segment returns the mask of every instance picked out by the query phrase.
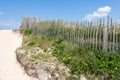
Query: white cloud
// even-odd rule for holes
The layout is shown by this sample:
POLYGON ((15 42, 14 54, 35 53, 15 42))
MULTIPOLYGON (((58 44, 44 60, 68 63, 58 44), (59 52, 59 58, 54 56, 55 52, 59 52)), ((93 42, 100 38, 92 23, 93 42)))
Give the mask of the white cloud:
POLYGON ((103 7, 101 7, 96 10, 98 11, 95 11, 91 14, 87 14, 84 19, 85 20, 90 21, 96 18, 99 18, 107 16, 110 11, 111 11, 111 7, 107 6, 103 7))
POLYGON ((106 7, 102 7, 98 9, 98 12, 109 13, 111 10, 112 9, 108 6, 104 6, 106 7))
POLYGON ((7 19, 9 20, 0 21, 0 27, 2 27, 6 28, 4 27, 9 28, 7 27, 11 28, 15 28, 16 26, 16 28, 20 26, 20 22, 16 21, 12 19, 7 19))

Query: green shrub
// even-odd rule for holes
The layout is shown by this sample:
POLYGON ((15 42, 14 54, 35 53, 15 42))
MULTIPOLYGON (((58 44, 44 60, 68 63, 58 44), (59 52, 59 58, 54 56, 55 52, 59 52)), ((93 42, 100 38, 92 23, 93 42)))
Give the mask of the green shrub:
POLYGON ((26 28, 24 31, 24 35, 30 35, 31 33, 32 32, 30 28, 26 28))
POLYGON ((56 38, 55 41, 55 43, 59 44, 64 40, 61 38, 56 38))
MULTIPOLYGON (((86 47, 74 45, 71 44, 66 41, 63 40, 59 38, 48 37, 40 36, 30 35, 28 39, 29 42, 30 40, 29 46, 36 44, 37 45, 40 47, 41 47, 46 51, 47 48, 53 44, 56 44, 54 45, 55 47, 52 53, 55 56, 61 61, 68 67, 69 67, 71 75, 75 75, 80 76, 78 75, 82 74, 89 76, 91 76, 95 75, 94 76, 99 78, 99 80, 102 79, 101 76, 105 76, 103 77, 107 80, 120 80, 120 53, 112 53, 106 54, 101 51, 97 50, 93 51, 88 47, 86 47)), ((69 80, 71 80, 74 78, 72 76, 71 79, 69 77, 69 80)), ((91 77, 93 78, 89 80, 94 80, 93 77, 91 77)))
POLYGON ((81 46, 75 46, 75 45, 73 46, 64 41, 64 42, 58 44, 55 48, 53 52, 53 55, 57 57, 67 65, 70 69, 70 73, 73 75, 77 75, 79 76, 80 74, 84 74, 90 76, 95 75, 100 79, 102 79, 101 76, 104 76, 104 79, 111 80, 119 80, 120 78, 120 54, 116 53, 114 53, 106 54, 101 51, 98 50, 94 51, 90 50, 89 46, 88 48, 81 46))
POLYGON ((57 56, 61 56, 63 54, 64 50, 64 44, 60 44, 58 45, 57 45, 53 51, 53 55, 57 56))
POLYGON ((109 79, 114 80, 119 80, 120 78, 120 59, 119 61, 120 57, 120 54, 116 53, 106 54, 100 51, 95 51, 94 54, 96 55, 92 55, 89 59, 90 62, 89 65, 91 72, 97 75, 102 75, 106 78, 108 79, 106 80, 111 80, 109 79))

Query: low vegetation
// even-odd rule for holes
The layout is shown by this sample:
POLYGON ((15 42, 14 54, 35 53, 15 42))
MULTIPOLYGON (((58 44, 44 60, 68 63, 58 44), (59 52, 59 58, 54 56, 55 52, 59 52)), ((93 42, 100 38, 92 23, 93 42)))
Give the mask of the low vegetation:
POLYGON ((79 46, 75 45, 74 46, 64 41, 62 42, 56 46, 53 52, 53 55, 57 57, 57 58, 63 62, 69 67, 71 71, 70 71, 72 75, 75 75, 80 76, 80 74, 84 74, 85 75, 89 78, 91 79, 95 79, 97 76, 98 78, 103 80, 102 77, 103 75, 104 77, 104 79, 111 80, 109 79, 114 80, 112 79, 117 80, 119 80, 120 78, 120 64, 119 60, 120 58, 120 54, 118 53, 114 53, 106 54, 101 51, 97 50, 93 51, 88 47, 79 46))
MULTIPOLYGON (((55 56, 58 60, 66 65, 70 70, 70 72, 71 76, 67 77, 66 80, 80 80, 80 76, 83 75, 87 77, 90 80, 98 79, 99 80, 119 80, 120 78, 120 54, 117 52, 112 52, 108 54, 105 54, 103 51, 99 50, 91 50, 91 47, 79 46, 75 44, 70 43, 62 38, 58 38, 47 36, 41 35, 37 35, 30 33, 28 36, 29 30, 26 34, 26 30, 25 33, 23 37, 23 44, 22 48, 27 50, 34 47, 38 47, 44 50, 44 52, 48 53, 48 48, 51 48, 52 46, 52 56, 55 56)), ((49 59, 49 56, 47 56, 43 54, 36 54, 38 55, 33 55, 32 58, 28 59, 31 61, 31 60, 33 61, 38 60, 42 58, 44 60, 42 61, 47 61, 46 58, 49 59)))
MULTIPOLYGON (((58 67, 54 71, 49 70, 51 75, 53 76, 53 71, 56 74, 59 72, 59 74, 62 74, 57 77, 53 79, 68 80, 79 80, 81 79, 81 75, 86 77, 89 80, 120 80, 120 30, 120 24, 113 21, 109 16, 106 23, 104 19, 101 19, 97 22, 83 22, 77 23, 71 22, 65 22, 62 20, 53 21, 43 20, 37 20, 37 18, 33 16, 34 17, 24 17, 21 24, 20 31, 23 35, 23 44, 21 48, 27 51, 27 54, 30 53, 29 50, 31 50, 32 54, 33 55, 26 59, 29 63, 35 63, 36 66, 40 63, 39 61, 50 63, 48 62, 50 61, 54 62, 59 61, 56 63, 57 65, 64 64, 64 66, 63 65, 58 67), (47 53, 45 54, 33 54, 37 52, 33 50, 33 49, 37 47, 41 49, 42 49, 43 53, 47 53), (63 72, 60 68, 65 66, 68 67, 63 70, 67 72, 63 72), (70 76, 65 76, 63 73, 68 74, 69 71, 70 76), (64 78, 60 79, 61 76, 63 77, 63 74, 64 76, 64 78), (51 60, 52 57, 57 58, 51 60)), ((47 65, 46 63, 44 64, 50 67, 52 65, 47 65)), ((46 66, 44 69, 48 69, 46 66)), ((41 66, 39 66, 40 70, 41 66)))

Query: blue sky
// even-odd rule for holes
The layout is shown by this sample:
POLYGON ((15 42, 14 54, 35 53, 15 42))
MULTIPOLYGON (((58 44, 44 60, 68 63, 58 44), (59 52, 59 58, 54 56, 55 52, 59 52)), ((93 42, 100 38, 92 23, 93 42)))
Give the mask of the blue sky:
POLYGON ((9 29, 18 28, 20 24, 21 20, 23 16, 36 16, 40 17, 44 19, 62 19, 72 21, 90 20, 93 20, 97 18, 105 17, 109 15, 111 17, 116 20, 118 20, 120 19, 119 14, 120 16, 120 8, 119 10, 120 4, 120 0, 0 0, 0 28, 9 29))

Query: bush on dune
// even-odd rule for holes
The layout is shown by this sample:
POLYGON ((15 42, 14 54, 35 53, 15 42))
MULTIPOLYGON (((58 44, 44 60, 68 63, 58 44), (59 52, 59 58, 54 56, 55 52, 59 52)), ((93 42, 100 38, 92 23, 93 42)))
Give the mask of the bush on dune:
MULTIPOLYGON (((34 43, 33 45, 33 43, 29 46, 37 46, 44 49, 51 47, 49 46, 53 46, 55 47, 52 53, 55 56, 62 62, 69 67, 71 75, 75 75, 80 76, 82 74, 86 75, 88 78, 93 79, 96 77, 100 79, 102 79, 102 76, 104 76, 104 79, 109 80, 119 80, 120 78, 120 54, 118 52, 106 54, 104 52, 97 50, 92 51, 89 47, 85 47, 76 45, 74 45, 66 41, 61 38, 57 38, 41 36, 30 34, 32 33, 28 30, 25 30, 24 35, 28 38, 24 38, 24 41, 33 41, 34 43)), ((72 77, 71 78, 72 80, 72 77)))
POLYGON ((87 76, 89 77, 87 78, 92 78, 88 75, 95 75, 97 77, 98 75, 98 78, 102 79, 102 76, 104 76, 104 79, 111 80, 116 80, 120 79, 120 54, 116 52, 117 53, 112 53, 106 54, 101 51, 97 50, 93 51, 88 47, 88 48, 81 46, 72 45, 64 41, 62 42, 56 46, 53 52, 53 55, 57 57, 58 57, 58 59, 65 63, 70 69, 72 71, 70 71, 72 75, 78 75, 83 74, 87 76))

